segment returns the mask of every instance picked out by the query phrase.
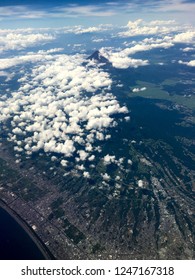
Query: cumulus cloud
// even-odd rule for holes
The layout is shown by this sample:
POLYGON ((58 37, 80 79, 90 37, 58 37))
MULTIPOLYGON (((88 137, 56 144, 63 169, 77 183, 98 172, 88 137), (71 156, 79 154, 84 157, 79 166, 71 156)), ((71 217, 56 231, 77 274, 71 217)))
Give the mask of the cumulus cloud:
POLYGON ((181 60, 177 61, 180 63, 178 64, 183 64, 191 67, 195 67, 195 60, 192 60, 188 62, 184 62, 181 60))
POLYGON ((180 30, 180 27, 175 25, 175 21, 171 20, 166 21, 162 21, 156 20, 158 21, 145 22, 141 19, 138 19, 134 21, 129 21, 125 28, 126 29, 128 30, 120 32, 117 34, 121 37, 130 37, 144 35, 151 35, 168 34, 168 33, 180 30))
POLYGON ((101 173, 103 180, 108 181, 112 178, 106 173, 102 174, 101 173))
MULTIPOLYGON (((118 37, 124 37, 124 38, 136 36, 148 36, 139 43, 133 42, 124 42, 123 44, 126 46, 136 45, 122 51, 122 54, 120 51, 120 57, 124 57, 125 53, 131 55, 137 52, 145 51, 150 50, 156 48, 169 48, 173 46, 178 43, 187 44, 195 44, 195 31, 193 27, 189 25, 181 25, 177 24, 174 20, 163 21, 159 20, 149 22, 145 22, 141 19, 133 21, 129 21, 125 28, 126 30, 118 33, 118 37)), ((189 51, 191 48, 184 50, 185 51, 189 51)))
POLYGON ((85 161, 87 159, 88 155, 88 153, 83 150, 80 150, 76 153, 78 153, 81 161, 85 161))
MULTIPOLYGON (((150 31, 142 32, 144 28, 150 30, 156 23, 159 29, 156 33, 159 37, 154 36, 146 38, 138 42, 134 41, 128 42, 124 42, 123 45, 130 46, 121 50, 116 49, 112 48, 100 48, 100 54, 106 58, 111 62, 114 67, 119 68, 123 68, 144 66, 149 64, 148 60, 137 59, 133 59, 132 56, 137 53, 142 52, 148 51, 159 48, 160 49, 167 49, 172 47, 178 43, 184 43, 193 44, 195 39, 195 32, 192 27, 188 26, 189 30, 184 32, 179 32, 179 30, 184 30, 188 27, 186 26, 183 28, 176 26, 171 29, 169 26, 164 28, 170 29, 166 32, 162 32, 163 28, 162 27, 163 24, 167 25, 172 23, 175 24, 174 21, 163 22, 165 21, 160 21, 156 22, 151 22, 146 26, 142 27, 138 35, 155 35, 155 32, 150 31), (178 33, 174 35, 173 31, 178 33), (163 34, 167 32, 169 34, 163 34)), ((144 23, 140 18, 139 20, 129 22, 128 26, 131 30, 136 28, 140 29, 139 25, 144 23)), ((189 47, 183 50, 188 52, 193 49, 189 47)))
POLYGON ((195 43, 195 31, 186 31, 188 32, 183 32, 178 34, 174 36, 173 41, 173 42, 178 43, 195 43))
POLYGON ((83 175, 85 178, 90 178, 90 176, 89 172, 85 171, 84 170, 83 175))
MULTIPOLYGON (((55 49, 41 50, 35 53, 33 52, 29 52, 25 55, 20 56, 16 56, 8 58, 4 58, 0 59, 0 70, 6 69, 23 64, 28 63, 44 62, 48 60, 52 60, 54 58, 51 54, 63 51, 63 48, 53 48, 55 49)), ((18 80, 21 82, 22 80, 23 79, 18 80)), ((25 85, 25 87, 28 87, 28 85, 25 85)), ((5 73, 7 72, 3 72, 1 73, 5 73)))
POLYGON ((31 33, 29 34, 25 32, 20 33, 19 34, 17 30, 14 30, 10 32, 0 32, 0 52, 2 52, 10 50, 20 50, 37 45, 41 44, 41 45, 46 43, 50 41, 55 39, 55 36, 48 33, 31 33))
POLYGON ((60 162, 62 166, 66 167, 68 165, 68 161, 66 160, 61 160, 61 162, 60 162))
MULTIPOLYGON (((54 48, 52 49, 44 50, 40 50, 37 52, 29 52, 25 55, 16 56, 8 58, 1 58, 0 61, 0 70, 11 68, 11 67, 20 65, 21 64, 30 63, 43 62, 54 59, 57 57, 52 54, 57 53, 63 51, 63 48, 54 48)), ((18 81, 22 82, 23 80, 21 79, 18 81)), ((27 86, 26 84, 25 86, 27 86)))
POLYGON ((95 155, 91 155, 88 159, 90 161, 94 161, 95 159, 95 155))
POLYGON ((117 52, 113 52, 112 50, 104 48, 101 48, 100 50, 100 54, 109 60, 115 68, 125 69, 129 67, 133 67, 136 68, 140 66, 145 66, 149 64, 148 60, 136 59, 134 59, 128 56, 129 55, 128 52, 123 51, 117 52))
POLYGON ((108 154, 103 158, 105 165, 108 165, 112 163, 116 163, 116 157, 114 156, 112 156, 108 154))
MULTIPOLYGON (((43 51, 36 53, 29 53, 25 55, 20 56, 16 56, 8 58, 4 58, 0 59, 0 70, 6 69, 23 64, 28 63, 44 62, 48 60, 52 60, 53 58, 48 49, 48 51, 43 51)), ((26 84, 25 86, 27 86, 26 84)))
POLYGON ((145 185, 144 184, 143 180, 138 180, 137 183, 138 187, 142 187, 141 188, 145 185))
POLYGON ((149 64, 148 60, 137 59, 133 59, 131 56, 139 52, 143 52, 152 50, 153 49, 161 48, 166 49, 172 47, 174 44, 169 41, 170 37, 165 37, 162 39, 155 39, 153 38, 149 39, 147 38, 140 42, 129 48, 126 48, 120 51, 114 51, 113 48, 101 48, 100 50, 100 54, 106 58, 112 63, 113 67, 126 69, 124 68, 132 67, 136 68, 140 66, 145 66, 149 64))
MULTIPOLYGON (((18 152, 25 152, 28 156, 35 152, 43 151, 48 154, 56 153, 62 155, 61 166, 67 166, 67 159, 75 154, 77 161, 93 161, 95 158, 94 152, 102 151, 95 143, 109 138, 111 136, 106 131, 111 127, 117 125, 114 115, 120 113, 126 114, 128 111, 125 106, 120 106, 117 100, 109 90, 112 83, 108 73, 105 72, 94 63, 85 59, 85 56, 77 54, 72 56, 61 54, 52 54, 57 50, 54 50, 10 58, 6 60, 1 60, 0 64, 2 69, 32 61, 33 66, 30 71, 24 75, 19 79, 20 85, 19 89, 11 94, 7 99, 0 97, 0 122, 6 125, 8 120, 12 127, 7 139, 13 141, 18 148, 18 152)), ((53 154, 51 160, 57 160, 53 154)), ((82 175, 88 177, 87 172, 82 175)))

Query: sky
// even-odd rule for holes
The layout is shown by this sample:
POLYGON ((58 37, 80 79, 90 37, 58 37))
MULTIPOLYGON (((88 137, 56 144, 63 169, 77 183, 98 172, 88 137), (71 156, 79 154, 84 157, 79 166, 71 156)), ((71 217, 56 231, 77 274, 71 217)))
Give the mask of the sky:
POLYGON ((60 27, 70 25, 83 25, 88 26, 108 23, 115 24, 126 24, 129 20, 133 20, 140 18, 147 20, 163 20, 172 19, 177 20, 177 22, 194 24, 195 22, 194 16, 195 4, 195 0, 147 0, 143 1, 139 0, 125 0, 121 1, 113 0, 102 0, 98 1, 92 0, 75 0, 71 1, 67 0, 60 0, 56 1, 48 0, 8 0, 4 1, 0 0, 0 28, 14 28, 33 27, 60 27))

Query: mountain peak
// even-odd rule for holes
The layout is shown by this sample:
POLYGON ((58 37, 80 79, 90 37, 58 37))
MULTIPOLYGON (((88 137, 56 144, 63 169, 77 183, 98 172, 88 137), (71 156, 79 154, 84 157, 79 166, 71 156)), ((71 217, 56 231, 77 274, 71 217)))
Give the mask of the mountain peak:
POLYGON ((99 51, 100 50, 96 50, 93 54, 88 57, 88 59, 92 60, 92 59, 96 60, 101 63, 109 63, 109 60, 102 55, 101 54, 99 51))

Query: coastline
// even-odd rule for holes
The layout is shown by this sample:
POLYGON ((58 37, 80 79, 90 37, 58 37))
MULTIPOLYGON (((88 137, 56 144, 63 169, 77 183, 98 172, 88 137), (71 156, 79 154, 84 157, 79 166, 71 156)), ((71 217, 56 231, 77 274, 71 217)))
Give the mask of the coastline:
POLYGON ((23 229, 36 245, 43 255, 46 261, 47 260, 54 260, 55 258, 45 245, 40 238, 33 230, 22 218, 16 211, 9 207, 9 205, 1 199, 0 200, 0 208, 4 209, 23 229))

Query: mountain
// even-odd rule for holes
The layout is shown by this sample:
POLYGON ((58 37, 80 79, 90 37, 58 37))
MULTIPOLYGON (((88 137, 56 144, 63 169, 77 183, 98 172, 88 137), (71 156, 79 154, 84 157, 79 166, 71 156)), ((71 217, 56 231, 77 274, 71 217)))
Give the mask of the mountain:
POLYGON ((93 60, 93 59, 101 63, 107 63, 108 64, 109 63, 110 64, 109 60, 103 56, 102 56, 98 50, 96 50, 93 54, 88 57, 88 59, 93 60))

